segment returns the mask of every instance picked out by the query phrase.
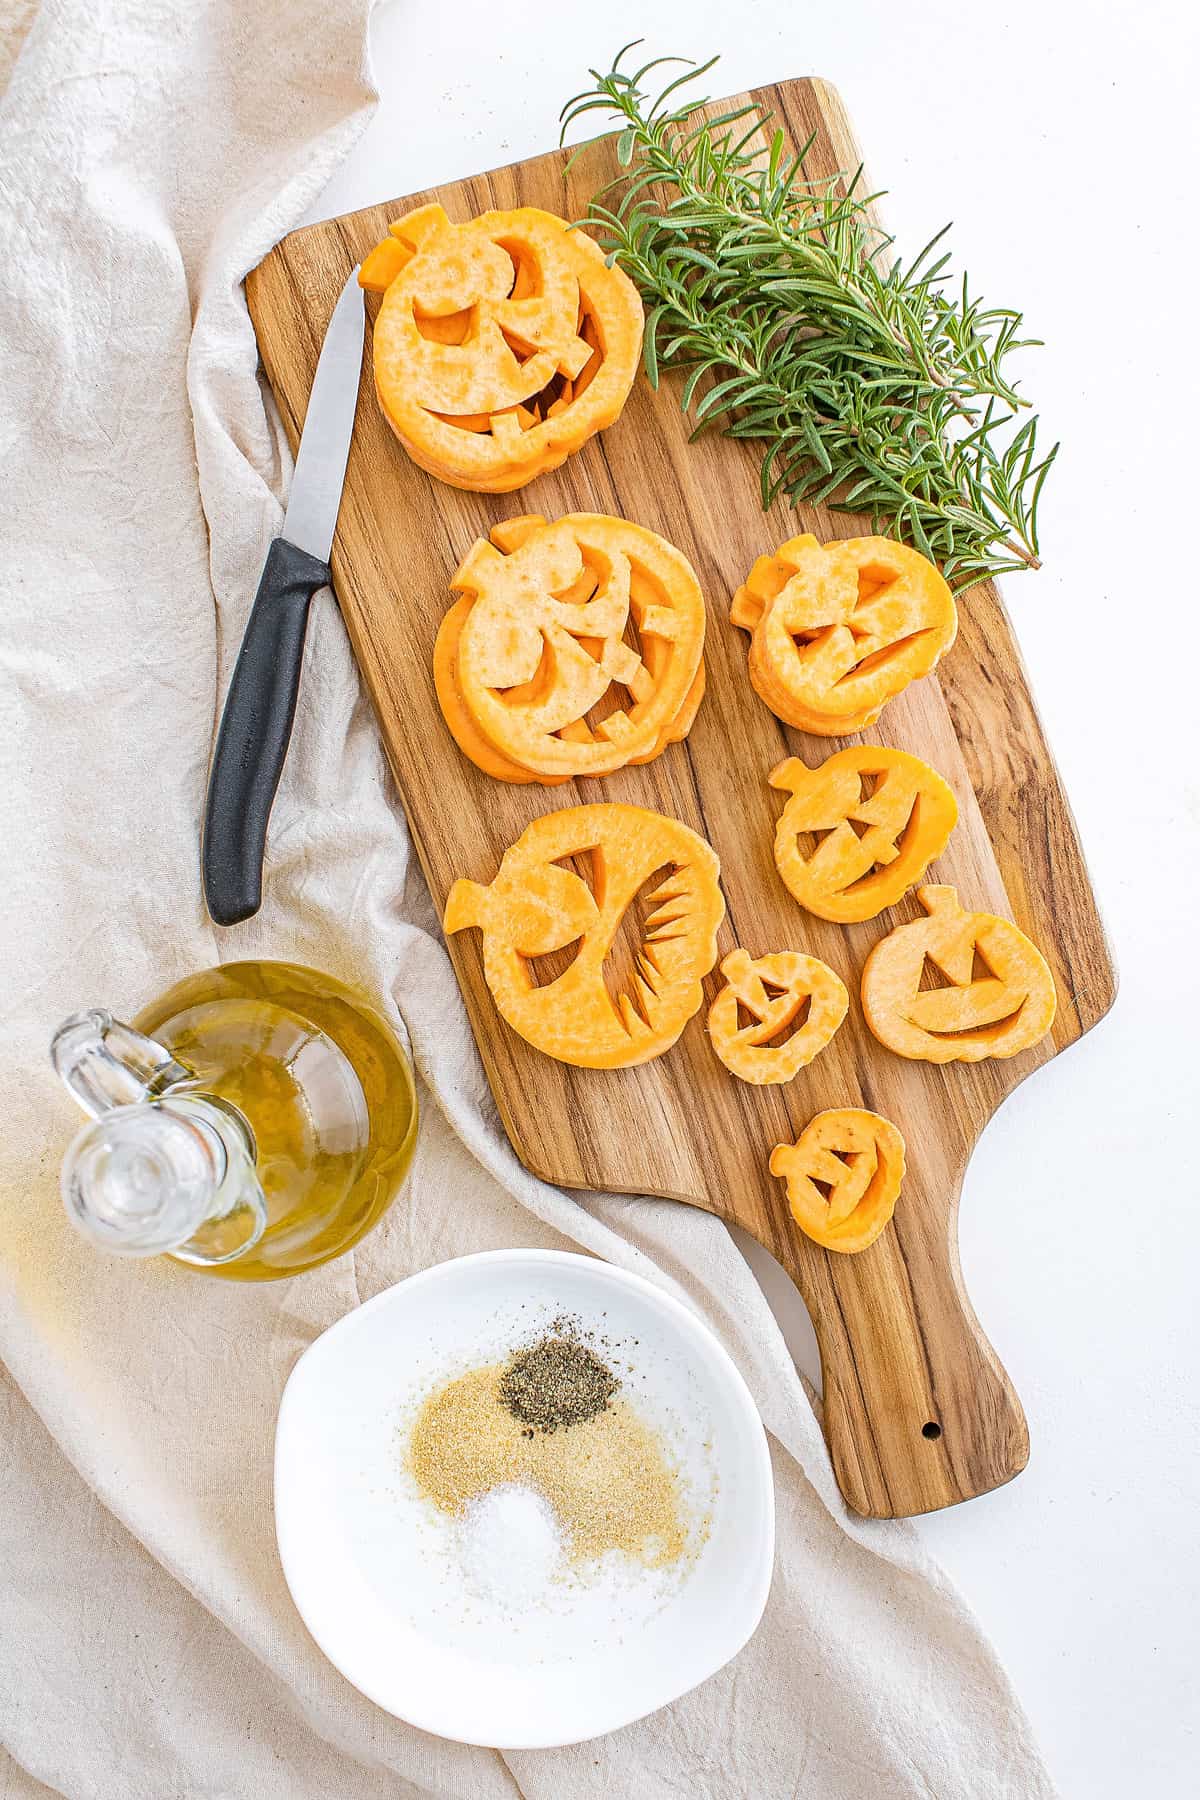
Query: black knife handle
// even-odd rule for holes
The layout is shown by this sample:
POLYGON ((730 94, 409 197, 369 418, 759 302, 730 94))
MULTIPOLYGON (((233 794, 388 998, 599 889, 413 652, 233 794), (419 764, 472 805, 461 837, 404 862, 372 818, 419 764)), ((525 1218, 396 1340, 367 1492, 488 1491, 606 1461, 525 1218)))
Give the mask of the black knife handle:
POLYGON ((270 812, 288 750, 299 689, 308 612, 313 594, 332 580, 329 566, 281 537, 271 543, 225 702, 209 779, 202 855, 205 898, 212 919, 221 926, 231 925, 256 914, 261 902, 263 860, 270 812))

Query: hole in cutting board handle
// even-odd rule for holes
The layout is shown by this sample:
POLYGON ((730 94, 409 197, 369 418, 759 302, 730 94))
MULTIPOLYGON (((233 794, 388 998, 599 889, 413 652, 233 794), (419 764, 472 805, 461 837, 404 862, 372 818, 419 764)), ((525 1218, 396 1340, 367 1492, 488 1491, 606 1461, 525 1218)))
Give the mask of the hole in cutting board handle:
POLYGON ((942 1431, 941 1425, 934 1421, 929 1421, 922 1428, 922 1435, 925 1439, 933 1441, 940 1438, 942 1431))

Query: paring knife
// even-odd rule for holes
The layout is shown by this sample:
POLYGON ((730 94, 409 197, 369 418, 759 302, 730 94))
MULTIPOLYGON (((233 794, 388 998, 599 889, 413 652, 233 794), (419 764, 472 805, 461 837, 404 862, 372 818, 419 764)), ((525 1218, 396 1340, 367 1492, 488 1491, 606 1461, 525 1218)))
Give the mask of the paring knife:
POLYGON ((346 283, 327 327, 311 390, 282 533, 270 546, 223 710, 209 781, 202 853, 204 891, 209 912, 217 924, 228 926, 250 917, 259 910, 268 821, 290 741, 299 688, 308 615, 312 596, 332 579, 328 563, 341 498, 357 402, 364 338, 364 299, 356 266, 346 283))

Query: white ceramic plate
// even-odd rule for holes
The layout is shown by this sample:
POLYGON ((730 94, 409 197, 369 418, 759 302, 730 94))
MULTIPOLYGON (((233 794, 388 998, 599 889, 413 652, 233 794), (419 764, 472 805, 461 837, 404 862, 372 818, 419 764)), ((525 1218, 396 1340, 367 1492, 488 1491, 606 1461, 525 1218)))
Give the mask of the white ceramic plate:
POLYGON ((377 1705, 425 1730, 460 1741, 508 1748, 566 1745, 616 1729, 672 1701, 723 1667, 753 1634, 767 1601, 774 1551, 773 1487, 766 1439, 749 1391, 718 1340, 691 1312, 648 1282, 593 1258, 553 1251, 516 1250, 485 1253, 443 1263, 391 1288, 340 1320, 301 1356, 284 1390, 275 1440, 275 1512, 282 1567, 298 1610, 322 1652, 377 1705), (691 1553, 671 1570, 650 1571, 611 1553, 598 1577, 565 1585, 537 1606, 507 1606, 465 1581, 460 1531, 421 1495, 405 1465, 405 1438, 422 1399, 443 1381, 531 1341, 560 1314, 572 1315, 612 1347, 603 1351, 621 1369, 624 1391, 660 1436, 679 1473, 686 1511, 696 1525, 691 1553))

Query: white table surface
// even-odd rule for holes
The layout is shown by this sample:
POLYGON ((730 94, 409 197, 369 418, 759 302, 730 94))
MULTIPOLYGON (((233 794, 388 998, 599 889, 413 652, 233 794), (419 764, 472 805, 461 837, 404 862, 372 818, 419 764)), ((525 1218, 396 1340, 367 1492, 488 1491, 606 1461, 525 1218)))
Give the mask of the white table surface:
MULTIPOLYGON (((848 106, 901 247, 913 250, 951 219, 953 252, 988 299, 1021 306, 1047 348, 1028 357, 1025 386, 1064 448, 1045 501, 1042 574, 1009 579, 1005 593, 1076 815, 1123 983, 1116 1010, 1090 1036, 1019 1090, 990 1127, 969 1170, 960 1224, 964 1270, 980 1316, 1024 1400, 1034 1444, 1029 1469, 1006 1489, 918 1524, 993 1636, 1038 1730, 1051 1769, 1069 1800, 1169 1800, 1196 1793, 1200 1611, 1196 1589, 1199 1163, 1200 925, 1200 594, 1196 164, 1197 10, 1186 0, 966 3, 961 0, 846 0, 821 7, 765 0, 617 0, 586 9, 567 0, 389 0, 376 15, 372 43, 382 103, 359 147, 312 215, 317 218, 535 154, 555 142, 557 109, 626 40, 644 35, 652 53, 724 54, 711 93, 808 73, 833 80, 848 106)), ((779 1310, 801 1363, 816 1377, 816 1350, 798 1296, 771 1263, 779 1310)))

